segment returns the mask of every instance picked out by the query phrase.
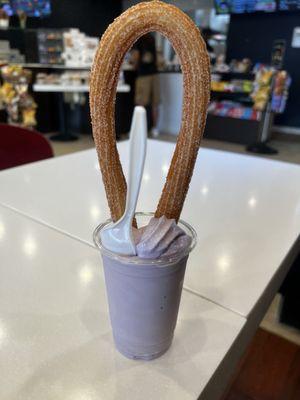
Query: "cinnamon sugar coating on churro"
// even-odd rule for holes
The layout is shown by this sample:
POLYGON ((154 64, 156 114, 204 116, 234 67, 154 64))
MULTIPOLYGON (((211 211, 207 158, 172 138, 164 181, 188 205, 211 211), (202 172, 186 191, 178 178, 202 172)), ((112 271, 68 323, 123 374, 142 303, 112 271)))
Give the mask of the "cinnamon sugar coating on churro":
POLYGON ((90 95, 90 105, 94 138, 108 202, 113 220, 118 220, 124 212, 126 197, 126 184, 116 145, 115 132, 115 108, 116 92, 120 70, 124 56, 138 38, 147 33, 153 31, 159 32, 169 39, 181 61, 184 89, 181 127, 176 147, 160 200, 155 214, 156 218, 164 215, 168 218, 179 219, 192 175, 205 124, 210 90, 210 64, 205 44, 198 29, 190 18, 176 7, 162 2, 154 0, 150 2, 143 2, 127 10, 110 25, 103 36, 96 54, 92 69, 90 95))

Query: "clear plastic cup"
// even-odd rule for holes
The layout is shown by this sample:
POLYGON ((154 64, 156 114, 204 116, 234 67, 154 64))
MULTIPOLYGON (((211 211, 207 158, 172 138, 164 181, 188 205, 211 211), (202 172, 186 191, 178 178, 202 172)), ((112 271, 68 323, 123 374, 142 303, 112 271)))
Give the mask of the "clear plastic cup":
MULTIPOLYGON (((193 228, 185 222, 180 220, 178 224, 192 239, 191 244, 185 251, 170 258, 164 258, 149 260, 119 255, 104 248, 101 243, 100 232, 111 221, 110 219, 96 228, 94 232, 94 242, 101 252, 103 262, 109 310, 114 339, 116 347, 124 356, 133 359, 151 360, 160 356, 167 351, 171 344, 176 324, 186 265, 189 254, 195 246, 197 236, 193 228)), ((153 213, 136 213, 138 226, 148 225, 149 220, 153 217, 153 213)))

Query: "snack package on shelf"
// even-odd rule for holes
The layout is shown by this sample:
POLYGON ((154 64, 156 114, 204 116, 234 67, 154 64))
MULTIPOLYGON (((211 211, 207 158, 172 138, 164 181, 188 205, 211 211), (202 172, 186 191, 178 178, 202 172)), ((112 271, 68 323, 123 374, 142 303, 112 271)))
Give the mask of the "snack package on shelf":
POLYGON ((54 73, 49 74, 43 73, 38 73, 36 77, 36 84, 46 84, 51 85, 56 84, 60 84, 60 74, 54 73))
POLYGON ((99 42, 98 38, 90 37, 81 32, 77 29, 71 29, 67 32, 64 32, 63 37, 64 46, 64 50, 62 56, 65 62, 65 66, 76 67, 88 67, 92 64, 97 47, 99 42))
POLYGON ((252 92, 253 90, 253 82, 248 80, 244 80, 240 82, 242 82, 242 91, 248 93, 252 92))
POLYGON ((252 94, 252 98, 254 102, 254 108, 257 110, 261 111, 265 110, 266 106, 267 105, 270 93, 270 87, 264 86, 263 86, 259 88, 252 94))
POLYGON ((75 85, 79 86, 82 85, 89 85, 90 77, 90 71, 68 71, 61 74, 55 73, 48 74, 44 73, 38 73, 36 79, 36 83, 42 85, 75 85))
POLYGON ((234 87, 230 82, 222 81, 212 81, 211 84, 211 90, 219 92, 232 92, 234 91, 234 87))
POLYGON ((252 65, 251 60, 247 58, 240 60, 232 59, 229 65, 225 62, 225 57, 223 53, 216 58, 216 62, 214 66, 213 67, 213 72, 222 73, 232 72, 235 73, 241 73, 241 74, 250 72, 251 66, 252 65))
POLYGON ((276 75, 275 79, 274 80, 274 84, 272 96, 272 111, 278 113, 283 113, 286 107, 286 105, 288 97, 289 88, 291 84, 291 78, 287 72, 285 71, 279 71, 276 75))
POLYGON ((261 117, 261 112, 256 110, 251 107, 244 106, 239 103, 230 101, 212 101, 209 106, 208 110, 209 114, 218 116, 235 118, 239 119, 259 121, 261 117))
POLYGON ((251 60, 247 58, 245 58, 241 60, 237 60, 233 59, 230 63, 230 71, 240 73, 246 73, 250 71, 251 65, 251 60))
POLYGON ((229 72, 230 68, 230 66, 229 65, 225 63, 225 55, 221 54, 216 58, 216 62, 213 68, 213 72, 218 72, 220 73, 229 72))
POLYGON ((6 110, 8 115, 8 119, 10 123, 18 124, 27 127, 34 127, 36 123, 35 115, 37 106, 32 96, 28 92, 28 87, 31 80, 31 71, 23 69, 21 66, 15 65, 1 67, 1 74, 4 82, 0 89, 0 99, 6 110))
POLYGON ((252 95, 254 102, 254 108, 258 110, 264 110, 271 97, 271 108, 273 112, 278 113, 283 113, 285 109, 288 96, 289 88, 291 84, 291 79, 287 71, 277 71, 273 68, 267 66, 263 64, 257 64, 254 69, 256 73, 255 89, 252 95))
POLYGON ((228 81, 224 81, 216 80, 212 79, 211 84, 211 90, 214 91, 218 92, 239 93, 251 93, 253 89, 253 82, 248 80, 233 80, 229 82, 228 81))
POLYGON ((62 30, 56 29, 39 29, 37 34, 38 44, 39 59, 40 63, 45 64, 62 64, 63 62, 61 55, 63 50, 62 30))
POLYGON ((266 66, 268 65, 257 63, 254 68, 254 71, 256 75, 254 86, 254 90, 251 96, 254 102, 254 108, 259 111, 263 111, 265 110, 270 97, 272 81, 275 71, 272 67, 266 66))

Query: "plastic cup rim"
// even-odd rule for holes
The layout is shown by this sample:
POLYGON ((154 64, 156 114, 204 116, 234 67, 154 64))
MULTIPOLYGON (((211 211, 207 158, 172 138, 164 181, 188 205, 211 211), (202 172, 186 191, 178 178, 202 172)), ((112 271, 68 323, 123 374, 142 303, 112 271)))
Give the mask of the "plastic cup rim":
MULTIPOLYGON (((97 248, 102 252, 100 253, 112 259, 118 260, 120 262, 128 264, 139 265, 149 265, 164 266, 175 263, 179 261, 185 257, 193 250, 196 245, 197 241, 197 234, 194 228, 184 220, 179 219, 178 224, 183 226, 186 232, 191 236, 192 240, 190 245, 184 253, 170 257, 163 257, 159 259, 143 259, 136 257, 130 257, 113 252, 105 248, 102 244, 101 239, 99 234, 101 230, 110 223, 112 222, 111 217, 96 227, 93 233, 93 241, 97 248)), ((135 215, 137 217, 154 217, 154 212, 136 212, 135 215)))

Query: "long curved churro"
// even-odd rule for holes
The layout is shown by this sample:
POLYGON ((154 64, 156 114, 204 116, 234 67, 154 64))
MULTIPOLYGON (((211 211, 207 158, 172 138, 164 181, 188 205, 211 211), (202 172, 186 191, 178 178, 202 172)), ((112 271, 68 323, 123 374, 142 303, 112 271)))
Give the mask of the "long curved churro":
POLYGON ((204 42, 198 29, 189 17, 177 8, 159 1, 155 0, 150 2, 143 2, 127 10, 110 25, 102 37, 92 68, 90 95, 90 104, 94 139, 97 150, 99 161, 112 218, 115 222, 121 217, 125 209, 126 193, 126 184, 116 145, 115 132, 115 107, 116 91, 120 70, 124 56, 138 38, 151 31, 158 31, 169 39, 181 61, 183 76, 184 93, 181 128, 163 191, 155 214, 156 218, 164 215, 168 218, 179 219, 191 178, 206 121, 207 106, 209 101, 210 85, 209 59, 204 42))

